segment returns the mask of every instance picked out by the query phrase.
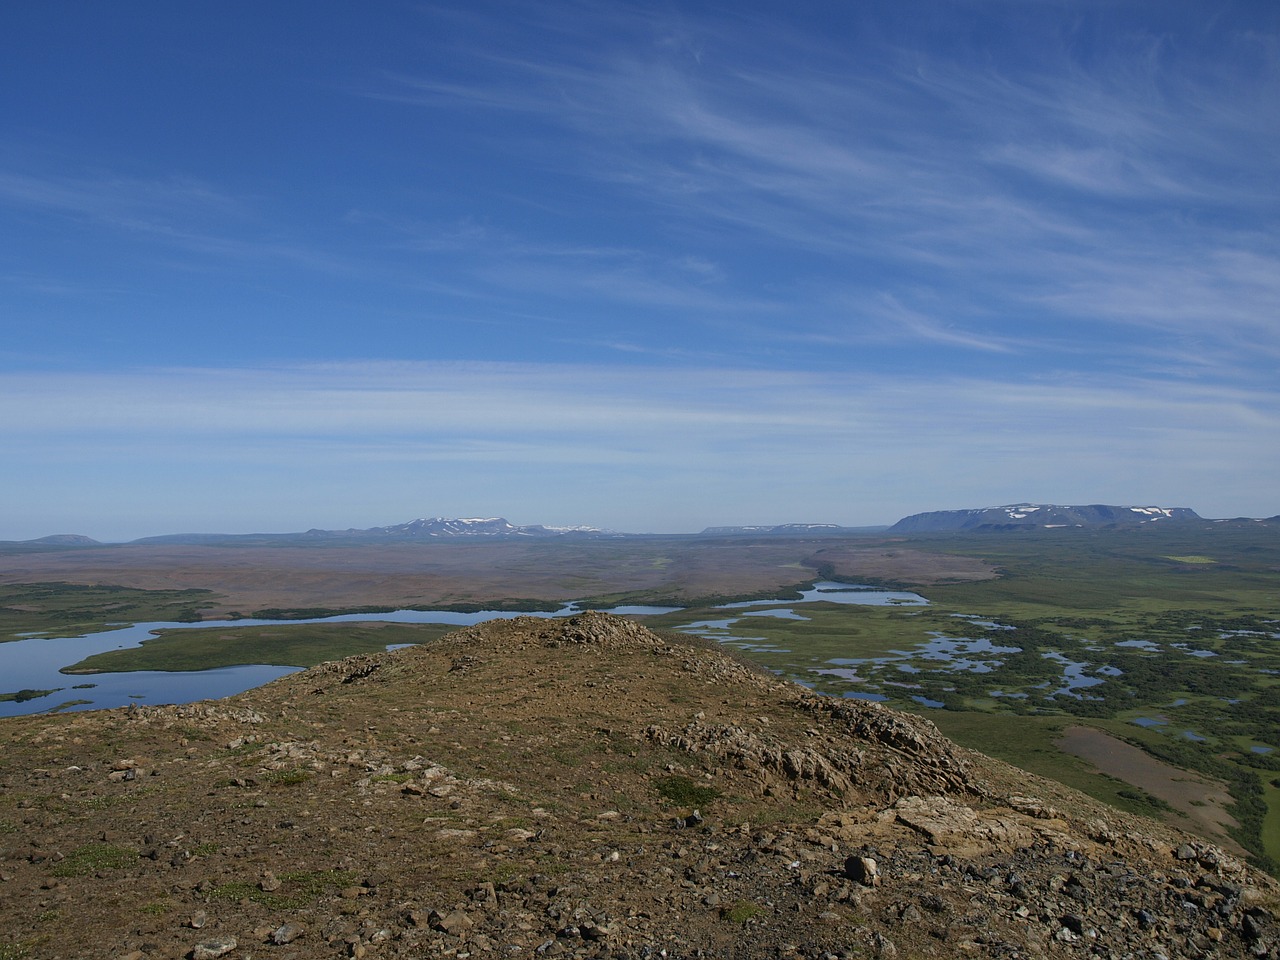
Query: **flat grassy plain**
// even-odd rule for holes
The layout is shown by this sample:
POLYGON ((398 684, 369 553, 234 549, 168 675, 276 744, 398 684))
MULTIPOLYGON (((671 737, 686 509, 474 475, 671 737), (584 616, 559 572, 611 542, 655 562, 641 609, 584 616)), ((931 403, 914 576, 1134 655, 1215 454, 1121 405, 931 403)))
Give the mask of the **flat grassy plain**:
MULTIPOLYGON (((833 696, 864 696, 925 715, 957 742, 1075 787, 1114 805, 1197 829, 1145 777, 1108 775, 1061 747, 1067 729, 1082 724, 1141 748, 1153 758, 1230 789, 1231 837, 1260 865, 1276 873, 1280 854, 1280 527, 1235 522, 1226 524, 933 536, 698 540, 649 538, 569 545, 472 545, 312 550, 185 548, 164 582, 180 589, 148 590, 177 552, 85 551, 78 562, 71 552, 20 558, 9 571, 0 564, 0 629, 6 636, 90 629, 92 623, 195 618, 232 610, 341 611, 375 602, 388 607, 500 602, 516 598, 592 600, 594 604, 676 602, 685 610, 643 620, 650 627, 696 633, 735 649, 770 669, 833 696), (798 596, 797 589, 823 578, 915 591, 929 604, 876 606, 835 603, 762 603, 725 609, 727 599, 798 596), (54 570, 69 574, 61 584, 22 580, 54 570), (126 586, 94 586, 113 571, 126 586)), ((396 643, 427 642, 452 628, 438 625, 345 624, 228 627, 166 634, 133 650, 111 651, 75 666, 96 670, 195 669, 248 662, 303 666, 396 643)))
POLYGON ((216 596, 212 591, 199 589, 151 590, 99 584, 75 584, 63 582, 0 584, 0 642, 28 637, 70 636, 107 629, 113 624, 124 626, 146 621, 193 621, 201 619, 201 611, 211 606, 216 596))

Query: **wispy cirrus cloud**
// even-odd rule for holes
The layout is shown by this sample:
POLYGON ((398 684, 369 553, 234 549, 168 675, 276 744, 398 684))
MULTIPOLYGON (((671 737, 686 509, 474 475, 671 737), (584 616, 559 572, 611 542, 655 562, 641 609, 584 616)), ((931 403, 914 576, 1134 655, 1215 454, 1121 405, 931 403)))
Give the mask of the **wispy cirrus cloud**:
MULTIPOLYGON (((988 303, 987 315, 1011 314, 1018 328, 1003 332, 1009 343, 1042 334, 1041 348, 1051 353, 1063 321, 1142 328, 1158 313, 1170 331, 1215 329, 1265 337, 1275 300, 1257 283, 1204 282, 1175 309, 1146 278, 1153 264, 1220 260, 1233 243, 1232 222, 1257 204, 1278 136, 1257 118, 1275 114, 1274 77, 1227 83, 1218 63, 1189 62, 1157 36, 1135 31, 1083 62, 1068 36, 1043 37, 1034 63, 885 47, 865 62, 807 35, 770 32, 767 46, 741 22, 699 23, 685 19, 679 31, 716 39, 711 52, 690 41, 558 51, 538 60, 489 54, 484 84, 398 76, 387 86, 417 92, 431 108, 491 106, 572 133, 565 155, 530 149, 535 162, 564 164, 585 178, 644 195, 689 236, 714 229, 742 231, 748 243, 808 250, 829 270, 842 259, 856 258, 867 276, 844 281, 846 296, 906 300, 896 285, 905 272, 909 287, 931 286, 943 300, 952 289, 988 303)), ((957 348, 989 346, 993 339, 958 314, 945 325, 902 324, 902 335, 936 343, 943 329, 957 348)), ((663 37, 663 25, 646 15, 637 29, 663 37)), ((1224 45, 1249 45, 1249 38, 1225 37, 1224 45)))
POLYGON ((104 173, 96 176, 76 175, 33 174, 16 170, 0 170, 0 203, 52 212, 122 229, 152 231, 170 231, 178 223, 197 217, 242 218, 249 212, 243 202, 221 192, 209 183, 182 177, 147 179, 104 173))

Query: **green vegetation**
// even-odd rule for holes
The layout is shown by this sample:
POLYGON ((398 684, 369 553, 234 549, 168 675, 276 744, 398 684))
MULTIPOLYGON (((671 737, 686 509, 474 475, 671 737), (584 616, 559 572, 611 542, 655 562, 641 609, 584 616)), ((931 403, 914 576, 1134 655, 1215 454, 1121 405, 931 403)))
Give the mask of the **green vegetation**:
MULTIPOLYGON (((920 590, 930 606, 861 606, 815 603, 791 608, 795 618, 777 616, 778 605, 692 609, 647 620, 651 626, 700 632, 778 672, 834 696, 867 696, 927 715, 957 741, 1083 790, 1120 808, 1153 815, 1167 812, 1165 802, 1144 790, 1100 775, 1054 746, 1067 724, 1087 722, 1132 742, 1168 763, 1226 782, 1234 799, 1229 811, 1241 826, 1232 833, 1259 865, 1274 871, 1280 856, 1280 826, 1274 805, 1280 790, 1263 784, 1280 765, 1280 543, 1272 529, 1232 526, 1101 531, 1061 531, 913 538, 912 547, 983 558, 1002 572, 995 580, 940 585, 920 590)), ((841 580, 838 567, 823 572, 841 580)))
POLYGON ((63 669, 64 673, 120 672, 139 670, 189 671, 244 664, 264 664, 305 667, 355 654, 383 652, 390 645, 425 643, 441 636, 457 627, 439 624, 404 624, 370 622, 255 626, 165 630, 134 648, 110 651, 94 655, 63 669))
POLYGON ((739 924, 745 924, 765 910, 763 907, 750 901, 740 900, 722 909, 721 918, 728 922, 739 924))
POLYGON ((24 689, 10 693, 0 693, 0 702, 23 702, 47 696, 60 691, 62 688, 58 688, 46 690, 39 690, 26 688, 24 689))
POLYGON ((242 881, 234 881, 217 886, 211 894, 214 899, 235 900, 249 900, 273 910, 296 910, 307 906, 327 893, 354 884, 354 875, 345 871, 331 870, 327 871, 295 871, 279 875, 280 889, 270 892, 262 890, 258 884, 242 881))
POLYGON ((664 800, 681 807, 702 809, 719 797, 719 792, 713 788, 695 783, 692 779, 684 776, 668 776, 656 781, 655 788, 659 796, 664 800))
POLYGON ((74 849, 65 858, 54 865, 52 872, 55 877, 77 877, 90 875, 105 871, 122 869, 137 862, 139 854, 137 850, 105 843, 91 843, 74 849))
POLYGON ((262 775, 261 779, 264 784, 271 786, 288 786, 300 784, 310 779, 313 775, 312 771, 299 768, 270 771, 262 775))
POLYGON ((55 583, 45 583, 0 585, 0 642, 36 636, 41 637, 75 636, 148 621, 195 621, 200 619, 200 611, 213 605, 215 594, 206 590, 144 590, 114 586, 55 583))

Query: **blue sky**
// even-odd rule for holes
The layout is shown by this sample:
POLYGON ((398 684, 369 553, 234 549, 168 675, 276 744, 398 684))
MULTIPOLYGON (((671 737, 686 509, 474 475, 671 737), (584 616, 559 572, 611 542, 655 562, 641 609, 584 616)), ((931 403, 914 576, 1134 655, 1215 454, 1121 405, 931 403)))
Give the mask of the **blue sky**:
POLYGON ((588 524, 636 532, 687 532, 714 524, 806 521, 872 525, 924 510, 1028 502, 1189 505, 1205 516, 1276 515, 1280 501, 1280 4, 1167 0, 950 0, 845 4, 169 2, 9 3, 0 14, 0 446, 0 540, 76 531, 109 541, 177 531, 241 532, 391 524, 420 516, 505 516, 517 523, 588 524))

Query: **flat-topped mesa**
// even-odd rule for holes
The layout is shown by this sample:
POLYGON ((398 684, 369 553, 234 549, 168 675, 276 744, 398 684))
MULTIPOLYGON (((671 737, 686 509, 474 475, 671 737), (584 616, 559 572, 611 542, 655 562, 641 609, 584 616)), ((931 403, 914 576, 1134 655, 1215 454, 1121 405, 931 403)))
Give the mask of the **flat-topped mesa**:
POLYGON ((1181 507, 1087 505, 1075 506, 1023 503, 995 507, 927 512, 905 517, 888 529, 888 533, 906 534, 917 533, 984 532, 1030 529, 1127 527, 1153 523, 1184 522, 1205 522, 1191 508, 1181 507))

